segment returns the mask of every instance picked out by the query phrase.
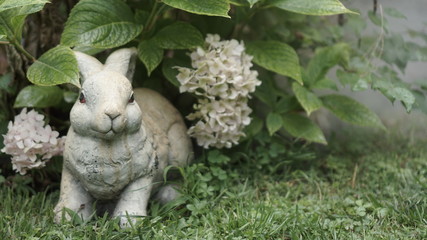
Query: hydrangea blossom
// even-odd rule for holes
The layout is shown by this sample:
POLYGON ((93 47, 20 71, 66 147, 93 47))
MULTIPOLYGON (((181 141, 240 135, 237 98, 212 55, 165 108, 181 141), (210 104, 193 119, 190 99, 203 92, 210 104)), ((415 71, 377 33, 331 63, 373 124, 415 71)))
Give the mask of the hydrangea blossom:
POLYGON ((244 98, 242 101, 228 100, 228 99, 216 101, 217 100, 204 99, 200 99, 196 105, 194 106, 195 112, 186 117, 190 120, 198 120, 196 124, 189 129, 189 136, 195 136, 199 145, 206 148, 213 146, 220 148, 225 147, 229 148, 234 144, 238 144, 239 139, 244 136, 243 128, 249 124, 251 120, 249 115, 252 111, 248 106, 244 98))
POLYGON ((198 103, 194 105, 195 112, 186 117, 190 120, 199 120, 196 124, 189 129, 189 134, 197 139, 198 144, 206 148, 213 146, 219 148, 225 147, 230 148, 233 144, 237 144, 240 138, 244 135, 243 130, 250 122, 249 115, 251 111, 247 104, 247 100, 250 96, 249 93, 254 92, 256 87, 262 83, 257 78, 258 74, 256 70, 251 70, 252 64, 252 56, 248 55, 244 52, 245 48, 243 42, 240 43, 236 40, 232 40, 220 41, 219 35, 214 35, 208 34, 206 38, 204 47, 198 47, 195 51, 190 54, 193 69, 181 67, 176 67, 179 71, 177 78, 181 85, 180 92, 188 92, 193 93, 199 96, 198 103))
POLYGON ((27 170, 34 168, 44 167, 47 161, 52 157, 56 155, 61 155, 64 149, 65 137, 58 138, 59 134, 57 131, 53 131, 50 125, 44 126, 44 116, 33 110, 27 112, 27 108, 24 108, 19 115, 15 116, 14 122, 9 122, 7 135, 3 135, 5 147, 1 151, 12 156, 12 161, 13 169, 21 174, 26 174, 27 170))

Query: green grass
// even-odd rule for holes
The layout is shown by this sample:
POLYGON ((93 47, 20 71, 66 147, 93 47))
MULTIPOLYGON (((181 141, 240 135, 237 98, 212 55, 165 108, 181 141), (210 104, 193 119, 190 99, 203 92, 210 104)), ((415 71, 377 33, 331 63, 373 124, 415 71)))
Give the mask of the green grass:
POLYGON ((331 150, 320 149, 314 154, 310 152, 297 154, 312 156, 297 160, 290 160, 283 164, 271 162, 267 165, 279 166, 271 169, 257 163, 257 159, 230 162, 229 167, 209 171, 206 164, 196 164, 184 170, 183 196, 176 202, 162 207, 155 203, 150 205, 150 216, 128 229, 119 229, 118 222, 105 216, 86 222, 65 223, 61 225, 54 225, 52 209, 58 198, 58 192, 30 194, 23 191, 2 187, 0 191, 0 236, 7 236, 3 239, 427 239, 427 152, 426 143, 408 144, 404 138, 379 136, 373 137, 353 136, 354 140, 346 142, 338 140, 331 144, 331 150))

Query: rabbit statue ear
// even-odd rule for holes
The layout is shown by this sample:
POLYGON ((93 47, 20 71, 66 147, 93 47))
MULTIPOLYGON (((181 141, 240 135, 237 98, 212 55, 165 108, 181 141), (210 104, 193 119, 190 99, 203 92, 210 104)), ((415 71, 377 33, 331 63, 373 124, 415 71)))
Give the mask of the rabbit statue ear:
POLYGON ((97 73, 101 71, 103 69, 103 65, 95 58, 89 55, 80 52, 74 51, 75 56, 77 60, 78 65, 81 76, 81 83, 82 83, 88 78, 92 75, 97 73))
POLYGON ((113 52, 107 59, 105 64, 104 65, 104 69, 117 72, 122 74, 127 77, 131 82, 132 80, 135 69, 135 64, 137 52, 138 51, 134 48, 123 48, 125 49, 120 49, 113 52))

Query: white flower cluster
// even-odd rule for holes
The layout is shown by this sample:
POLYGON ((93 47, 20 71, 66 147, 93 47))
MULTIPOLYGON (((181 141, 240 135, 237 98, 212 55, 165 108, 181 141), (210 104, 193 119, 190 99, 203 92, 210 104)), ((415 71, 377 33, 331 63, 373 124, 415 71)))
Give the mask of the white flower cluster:
POLYGON ((61 155, 64 149, 65 137, 58 138, 59 134, 57 131, 53 131, 50 125, 44 126, 44 116, 32 110, 27 113, 27 109, 25 107, 19 115, 15 116, 14 123, 9 122, 7 135, 3 135, 5 147, 1 151, 12 156, 13 169, 21 174, 26 174, 27 170, 40 167, 44 167, 46 163, 52 156, 61 155))
POLYGON ((249 70, 252 66, 252 56, 248 55, 244 52, 245 48, 243 42, 240 43, 236 40, 220 41, 219 35, 215 35, 207 34, 206 43, 204 48, 198 47, 191 55, 193 69, 181 67, 176 67, 179 71, 177 78, 181 85, 180 92, 189 92, 200 96, 198 103, 194 106, 195 112, 186 117, 190 120, 199 120, 196 124, 189 129, 189 135, 196 138, 199 145, 208 148, 212 146, 218 148, 226 147, 229 148, 234 144, 238 143, 240 137, 244 136, 243 130, 251 121, 249 115, 252 111, 247 104, 249 93, 254 92, 256 87, 262 83, 257 78, 258 72, 254 70, 249 70))

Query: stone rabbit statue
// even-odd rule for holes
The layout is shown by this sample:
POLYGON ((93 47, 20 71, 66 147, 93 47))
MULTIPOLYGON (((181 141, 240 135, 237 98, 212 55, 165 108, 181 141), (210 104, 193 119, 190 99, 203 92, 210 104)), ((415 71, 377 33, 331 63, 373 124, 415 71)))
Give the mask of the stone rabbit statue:
MULTIPOLYGON (((109 56, 104 65, 95 58, 80 52, 75 52, 81 75, 81 88, 79 98, 71 110, 70 116, 71 126, 68 132, 64 152, 64 160, 59 201, 55 208, 55 221, 59 223, 65 215, 63 209, 67 208, 75 212, 84 219, 88 219, 94 214, 100 211, 101 205, 115 217, 119 217, 121 225, 126 227, 129 223, 128 219, 134 220, 141 216, 146 216, 147 203, 153 189, 162 185, 164 168, 170 165, 181 167, 187 165, 193 158, 192 144, 187 134, 187 129, 179 112, 161 95, 149 89, 132 89, 131 80, 134 72, 136 51, 134 48, 116 50, 109 56), (92 208, 98 206, 96 210, 92 208)), ((173 193, 174 189, 166 186, 157 196, 161 200, 167 201, 173 193)))

